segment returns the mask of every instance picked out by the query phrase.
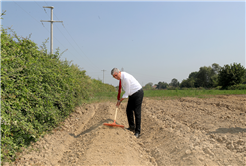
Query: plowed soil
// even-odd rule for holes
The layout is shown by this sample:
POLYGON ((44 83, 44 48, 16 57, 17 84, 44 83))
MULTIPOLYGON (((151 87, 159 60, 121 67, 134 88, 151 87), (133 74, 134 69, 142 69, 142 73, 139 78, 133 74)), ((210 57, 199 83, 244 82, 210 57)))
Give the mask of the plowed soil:
MULTIPOLYGON (((179 165, 214 166, 219 165, 246 166, 246 95, 231 95, 229 96, 217 96, 213 98, 196 98, 188 97, 171 100, 156 100, 144 98, 142 109, 142 128, 140 138, 135 138, 134 133, 121 128, 104 126, 103 123, 112 123, 115 115, 116 103, 108 102, 85 105, 77 109, 59 130, 55 130, 51 133, 42 138, 28 149, 24 151, 13 165, 157 165, 162 166, 179 165)), ((123 102, 118 111, 116 122, 128 128, 126 115, 125 111, 127 102, 123 102)))

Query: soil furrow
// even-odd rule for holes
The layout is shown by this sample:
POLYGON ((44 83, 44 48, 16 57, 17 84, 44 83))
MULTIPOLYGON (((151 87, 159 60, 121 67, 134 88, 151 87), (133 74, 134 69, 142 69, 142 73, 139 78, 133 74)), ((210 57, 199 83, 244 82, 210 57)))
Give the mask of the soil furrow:
MULTIPOLYGON (((105 126, 102 123, 112 123, 115 112, 115 103, 109 102, 105 103, 89 104, 79 108, 69 117, 59 129, 41 139, 21 154, 13 165, 158 165, 162 166, 177 165, 225 165, 246 166, 246 96, 232 96, 220 96, 213 98, 202 99, 189 97, 172 100, 155 100, 144 98, 142 109, 142 128, 140 138, 135 138, 134 133, 121 128, 105 126)), ((128 127, 125 112, 127 102, 123 102, 117 114, 117 123, 128 127)))

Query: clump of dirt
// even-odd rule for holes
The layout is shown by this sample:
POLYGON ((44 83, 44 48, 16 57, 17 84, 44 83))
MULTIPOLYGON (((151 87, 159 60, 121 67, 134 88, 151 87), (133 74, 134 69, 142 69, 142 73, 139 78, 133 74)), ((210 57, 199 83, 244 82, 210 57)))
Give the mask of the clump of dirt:
MULTIPOLYGON (((109 102, 105 103, 89 104, 78 108, 65 122, 61 130, 55 131, 51 134, 45 136, 22 153, 15 163, 10 163, 16 165, 158 165, 162 166, 169 165, 239 165, 237 166, 246 165, 246 95, 241 96, 232 95, 228 96, 218 96, 214 98, 209 98, 203 99, 188 97, 172 100, 155 100, 144 98, 142 109, 142 129, 140 138, 135 138, 134 133, 121 128, 104 126, 103 123, 112 123, 115 113, 115 103, 109 102)), ((123 102, 118 112, 116 122, 127 127, 126 108, 126 102, 123 102)))

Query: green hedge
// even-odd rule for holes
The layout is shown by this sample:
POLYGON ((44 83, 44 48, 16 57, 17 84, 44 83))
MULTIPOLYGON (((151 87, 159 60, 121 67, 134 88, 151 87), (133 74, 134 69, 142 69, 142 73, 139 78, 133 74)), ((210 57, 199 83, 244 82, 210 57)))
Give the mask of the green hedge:
POLYGON ((12 35, 8 34, 6 29, 2 29, 1 40, 1 156, 2 162, 16 159, 15 153, 22 147, 29 145, 31 141, 35 141, 39 137, 59 124, 63 120, 84 100, 88 100, 94 93, 102 91, 108 92, 116 90, 113 86, 104 84, 98 80, 94 80, 85 74, 87 72, 79 69, 78 66, 72 64, 67 61, 61 61, 59 58, 59 51, 52 55, 48 54, 46 49, 39 50, 36 44, 29 39, 25 38, 19 38, 15 33, 12 35))

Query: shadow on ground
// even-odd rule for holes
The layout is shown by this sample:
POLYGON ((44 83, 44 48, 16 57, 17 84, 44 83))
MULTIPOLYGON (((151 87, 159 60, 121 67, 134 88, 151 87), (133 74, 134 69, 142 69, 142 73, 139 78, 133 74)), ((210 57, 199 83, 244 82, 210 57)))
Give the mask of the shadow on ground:
POLYGON ((246 128, 242 128, 237 127, 233 128, 219 128, 215 131, 209 133, 209 134, 216 133, 230 133, 234 134, 232 133, 246 132, 246 128))

